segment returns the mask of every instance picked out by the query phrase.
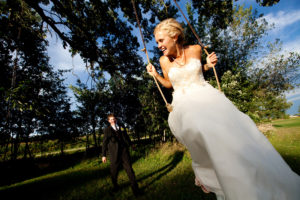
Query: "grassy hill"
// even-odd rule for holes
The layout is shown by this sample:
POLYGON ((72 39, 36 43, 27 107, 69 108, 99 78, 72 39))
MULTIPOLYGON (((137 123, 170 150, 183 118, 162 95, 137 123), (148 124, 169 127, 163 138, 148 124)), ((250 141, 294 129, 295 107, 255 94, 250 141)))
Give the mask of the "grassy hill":
MULTIPOLYGON (((110 178, 109 165, 101 163, 101 159, 96 157, 87 157, 82 154, 73 154, 59 159, 60 166, 56 169, 52 167, 53 171, 47 171, 27 180, 10 185, 6 185, 0 186, 0 199, 59 199, 63 200, 76 199, 84 200, 115 199, 134 199, 125 170, 122 170, 119 175, 119 182, 122 189, 117 194, 112 195, 110 191, 112 186, 110 178)), ((147 199, 151 200, 158 199, 162 200, 179 199, 201 199, 203 200, 216 199, 213 194, 204 194, 198 187, 194 186, 194 177, 191 165, 191 159, 189 154, 182 145, 172 142, 156 146, 156 148, 147 148, 141 147, 131 153, 133 160, 133 165, 140 187, 144 190, 144 195, 136 199, 147 199)), ((294 171, 300 174, 300 118, 295 119, 272 121, 273 129, 267 132, 267 136, 271 142, 288 163, 294 171)), ((45 169, 49 168, 46 162, 41 162, 35 166, 37 170, 45 169)))

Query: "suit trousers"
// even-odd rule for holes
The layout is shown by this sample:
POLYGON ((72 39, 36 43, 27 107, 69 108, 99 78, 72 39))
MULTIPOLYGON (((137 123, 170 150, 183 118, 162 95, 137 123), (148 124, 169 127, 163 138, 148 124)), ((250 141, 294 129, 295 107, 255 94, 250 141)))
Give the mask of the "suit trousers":
POLYGON ((117 159, 110 160, 113 161, 110 166, 111 172, 111 176, 113 185, 116 189, 118 186, 117 179, 119 170, 120 170, 121 165, 122 165, 128 176, 129 180, 130 180, 132 189, 134 192, 138 190, 138 186, 136 180, 135 174, 132 168, 132 163, 131 165, 130 157, 128 149, 122 146, 120 146, 117 159))

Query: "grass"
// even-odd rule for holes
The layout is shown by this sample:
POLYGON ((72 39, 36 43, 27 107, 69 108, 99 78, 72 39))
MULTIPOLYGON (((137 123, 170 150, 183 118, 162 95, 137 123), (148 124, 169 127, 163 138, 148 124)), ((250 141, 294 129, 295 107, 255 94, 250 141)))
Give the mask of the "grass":
MULTIPOLYGON (((99 158, 91 158, 83 161, 67 169, 60 171, 48 174, 8 186, 4 186, 0 188, 0 196, 6 196, 10 199, 19 199, 21 193, 21 198, 36 199, 59 199, 63 200, 76 199, 85 199, 89 200, 98 199, 131 199, 134 197, 131 191, 128 178, 124 170, 120 172, 118 180, 122 190, 112 197, 110 191, 112 186, 110 178, 109 167, 109 163, 105 164, 101 163, 99 158)), ((180 145, 176 143, 168 143, 148 152, 132 152, 133 166, 140 186, 145 193, 138 199, 193 199, 197 198, 206 199, 215 199, 213 194, 206 195, 197 187, 193 185, 194 177, 191 166, 191 161, 189 153, 180 145), (140 155, 148 154, 142 158, 140 155)))
MULTIPOLYGON (((9 185, 0 186, 0 195, 1 199, 45 199, 72 200, 76 199, 85 200, 108 200, 117 199, 121 200, 134 199, 126 173, 123 169, 119 175, 119 182, 121 189, 117 194, 112 195, 110 191, 112 186, 110 178, 109 163, 103 164, 98 157, 88 158, 79 153, 77 156, 61 158, 65 164, 57 170, 52 172, 44 173, 35 177, 9 185)), ((144 190, 144 194, 136 199, 152 200, 157 199, 163 200, 176 199, 189 199, 216 200, 214 194, 204 194, 198 187, 194 186, 194 176, 191 165, 191 159, 189 154, 183 146, 177 143, 167 143, 151 149, 142 147, 131 153, 133 162, 133 165, 139 185, 144 190)), ((268 137, 271 142, 295 172, 300 174, 300 118, 295 119, 273 121, 272 123, 275 129, 268 137)))
POLYGON ((273 126, 279 128, 287 128, 298 127, 298 131, 300 128, 300 117, 294 117, 296 118, 285 119, 277 120, 273 121, 273 126))
POLYGON ((277 150, 290 165, 293 170, 299 174, 300 174, 300 167, 299 169, 300 163, 300 117, 288 119, 281 120, 277 120, 272 122, 273 127, 275 127, 275 132, 274 130, 272 135, 268 138, 269 140, 277 150))

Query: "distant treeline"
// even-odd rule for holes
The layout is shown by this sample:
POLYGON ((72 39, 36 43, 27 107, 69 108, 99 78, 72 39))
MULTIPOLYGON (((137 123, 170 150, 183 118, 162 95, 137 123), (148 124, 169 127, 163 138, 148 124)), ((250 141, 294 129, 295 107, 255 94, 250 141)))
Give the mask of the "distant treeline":
MULTIPOLYGON (((69 143, 85 136, 85 147, 92 146, 96 149, 100 147, 99 136, 106 123, 106 115, 112 111, 126 126, 131 133, 131 137, 137 141, 146 136, 151 139, 158 135, 161 141, 167 135, 171 136, 167 121, 168 112, 152 79, 145 71, 145 63, 139 52, 140 46, 136 32, 132 30, 137 24, 132 6, 129 1, 114 0, 102 1, 66 1, 16 0, 14 1, 1 1, 0 32, 0 138, 1 160, 15 160, 22 154, 24 158, 32 157, 36 152, 59 150, 62 154, 69 143), (64 47, 69 47, 72 55, 80 54, 90 75, 88 80, 82 81, 78 80, 76 85, 66 87, 63 75, 73 70, 55 71, 50 64, 47 51, 48 37, 61 38, 64 47), (73 111, 68 93, 68 87, 73 91, 77 106, 73 111)), ((265 44, 264 39, 271 27, 265 20, 258 20, 261 16, 250 8, 235 7, 232 0, 218 1, 204 1, 193 0, 186 7, 190 20, 204 44, 209 44, 209 52, 215 51, 219 59, 216 69, 221 83, 222 92, 243 112, 258 121, 285 117, 285 111, 291 104, 286 102, 285 92, 294 88, 299 82, 299 54, 294 52, 281 54, 279 41, 275 41, 271 44, 265 44)), ((154 27, 160 20, 171 17, 177 18, 181 15, 172 3, 167 8, 159 1, 137 1, 136 5, 146 42, 151 41, 154 27)), ((184 24, 186 32, 186 44, 198 43, 189 28, 184 24)), ((153 54, 151 61, 158 69, 160 53, 156 48, 149 49, 153 54)), ((210 70, 205 76, 212 85, 216 85, 213 74, 210 70)), ((256 1, 262 6, 270 6, 279 1, 256 1)), ((172 90, 162 89, 170 103, 172 90)))

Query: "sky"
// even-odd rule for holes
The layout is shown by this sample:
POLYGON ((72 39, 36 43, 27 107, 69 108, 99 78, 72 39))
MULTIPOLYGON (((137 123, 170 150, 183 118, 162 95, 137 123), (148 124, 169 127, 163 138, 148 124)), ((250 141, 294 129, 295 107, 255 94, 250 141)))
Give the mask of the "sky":
MULTIPOLYGON (((274 29, 270 30, 265 40, 274 41, 279 38, 283 44, 282 48, 284 52, 294 51, 300 53, 300 4, 299 0, 280 0, 280 2, 271 7, 262 7, 257 4, 255 0, 240 0, 234 3, 238 5, 243 5, 247 8, 251 6, 260 13, 264 14, 264 17, 269 23, 274 24, 274 29)), ((91 80, 88 75, 85 65, 79 55, 71 56, 68 49, 63 48, 61 40, 54 34, 50 34, 46 35, 49 42, 48 53, 50 60, 50 64, 56 69, 69 69, 72 71, 64 75, 66 86, 75 85, 78 78, 84 83, 90 84, 91 80)), ((285 94, 288 101, 293 103, 292 107, 285 112, 290 115, 298 113, 298 108, 300 105, 300 88, 298 88, 285 94)), ((75 109, 76 105, 74 96, 72 91, 68 89, 68 94, 72 99, 73 103, 72 108, 75 109)), ((184 3, 189 0, 181 0, 180 3, 181 8, 185 11, 184 3)), ((140 38, 139 34, 137 38, 140 38)))

